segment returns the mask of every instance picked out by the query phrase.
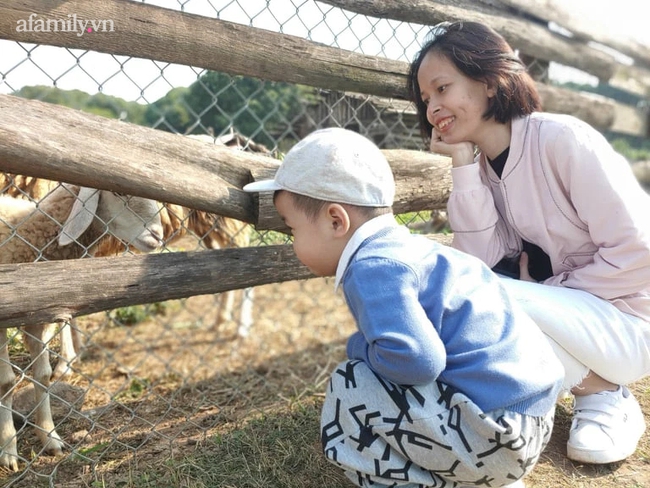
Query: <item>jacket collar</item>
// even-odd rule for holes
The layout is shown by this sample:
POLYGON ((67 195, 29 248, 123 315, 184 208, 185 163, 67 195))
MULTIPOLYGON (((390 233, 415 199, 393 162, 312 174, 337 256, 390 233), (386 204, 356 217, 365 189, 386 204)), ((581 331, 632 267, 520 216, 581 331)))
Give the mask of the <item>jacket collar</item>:
MULTIPOLYGON (((527 139, 529 135, 529 130, 531 115, 512 119, 511 124, 511 131, 509 155, 500 180, 505 180, 512 171, 522 162, 522 158, 527 139)), ((487 157, 481 152, 478 160, 491 182, 498 183, 499 180, 487 160, 487 157)))
POLYGON ((334 287, 337 290, 342 281, 343 275, 353 255, 365 240, 372 236, 384 228, 399 225, 395 220, 394 214, 392 212, 374 218, 364 223, 357 229, 348 242, 344 249, 338 264, 337 269, 334 287))

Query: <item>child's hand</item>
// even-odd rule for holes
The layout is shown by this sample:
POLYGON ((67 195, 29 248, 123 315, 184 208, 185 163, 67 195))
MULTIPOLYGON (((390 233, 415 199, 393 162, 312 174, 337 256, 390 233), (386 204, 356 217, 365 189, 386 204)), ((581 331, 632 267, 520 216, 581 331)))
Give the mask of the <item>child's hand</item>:
POLYGON ((431 136, 430 150, 436 153, 451 156, 452 160, 452 167, 459 167, 474 163, 474 144, 470 142, 463 142, 452 144, 444 143, 435 129, 433 128, 431 136))

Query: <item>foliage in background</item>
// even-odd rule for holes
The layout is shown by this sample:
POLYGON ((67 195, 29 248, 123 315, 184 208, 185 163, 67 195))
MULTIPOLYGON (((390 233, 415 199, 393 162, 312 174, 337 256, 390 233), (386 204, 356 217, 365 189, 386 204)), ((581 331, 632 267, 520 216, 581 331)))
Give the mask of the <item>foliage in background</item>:
MULTIPOLYGON (((63 90, 53 87, 39 86, 23 87, 13 95, 62 105, 94 114, 171 132, 221 135, 232 129, 270 148, 275 147, 277 140, 294 139, 293 128, 301 123, 305 113, 305 107, 318 101, 314 88, 265 81, 253 78, 208 71, 190 86, 172 89, 163 97, 149 105, 145 105, 102 94, 90 95, 79 90, 63 90)), ((606 132, 604 134, 613 146, 630 161, 650 160, 650 139, 606 132)), ((638 96, 604 84, 594 86, 569 82, 559 86, 576 91, 585 91, 602 95, 628 105, 639 105, 648 102, 638 96)))
MULTIPOLYGON (((304 112, 304 102, 310 98, 313 89, 284 83, 278 83, 240 76, 233 77, 219 72, 209 71, 187 89, 184 98, 184 106, 194 112, 191 117, 197 123, 177 125, 173 128, 183 133, 204 133, 210 129, 215 135, 225 132, 232 126, 236 131, 268 147, 275 147, 275 141, 281 139, 283 134, 290 134, 304 112)), ((160 100, 151 105, 153 111, 158 108, 160 100)))
POLYGON ((80 90, 62 90, 54 87, 40 86, 28 86, 20 89, 12 94, 23 98, 39 100, 45 102, 66 106, 75 109, 109 118, 125 120, 140 125, 147 125, 145 116, 147 107, 136 102, 128 102, 120 98, 101 94, 90 95, 80 90))
POLYGON ((146 106, 146 113, 144 125, 170 132, 176 132, 185 133, 185 129, 189 127, 199 118, 196 113, 185 101, 189 93, 190 89, 186 87, 177 87, 169 91, 166 95, 150 105, 146 106))
POLYGON ((631 136, 624 136, 619 134, 605 133, 606 136, 614 148, 624 156, 631 162, 640 161, 650 161, 650 140, 631 136))
POLYGON ((313 88, 283 83, 279 83, 209 71, 188 87, 173 88, 163 97, 149 105, 145 105, 102 94, 91 95, 79 90, 63 90, 53 87, 40 86, 24 87, 17 91, 14 95, 69 107, 97 115, 167 131, 185 134, 196 133, 200 134, 211 133, 217 136, 232 129, 270 148, 276 147, 276 140, 295 139, 294 129, 305 115, 305 106, 314 102, 316 96, 313 88))

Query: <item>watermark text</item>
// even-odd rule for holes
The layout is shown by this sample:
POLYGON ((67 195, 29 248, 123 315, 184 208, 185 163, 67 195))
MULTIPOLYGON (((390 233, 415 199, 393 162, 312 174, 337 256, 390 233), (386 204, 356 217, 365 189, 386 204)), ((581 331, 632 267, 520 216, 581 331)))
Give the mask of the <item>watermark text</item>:
POLYGON ((16 32, 74 32, 79 38, 86 33, 101 32, 114 32, 114 24, 113 20, 95 20, 97 19, 87 20, 78 18, 76 14, 68 14, 66 19, 60 19, 42 18, 33 12, 28 19, 19 19, 17 22, 16 32))

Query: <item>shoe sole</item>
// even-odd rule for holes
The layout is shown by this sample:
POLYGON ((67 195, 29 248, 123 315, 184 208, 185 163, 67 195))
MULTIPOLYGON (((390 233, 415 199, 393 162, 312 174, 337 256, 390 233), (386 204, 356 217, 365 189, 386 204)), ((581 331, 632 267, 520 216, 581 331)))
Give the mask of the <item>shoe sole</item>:
POLYGON ((625 451, 614 451, 610 449, 601 451, 586 450, 577 448, 567 445, 567 457, 571 460, 588 464, 609 464, 621 461, 631 456, 636 451, 636 442, 634 447, 625 451))

